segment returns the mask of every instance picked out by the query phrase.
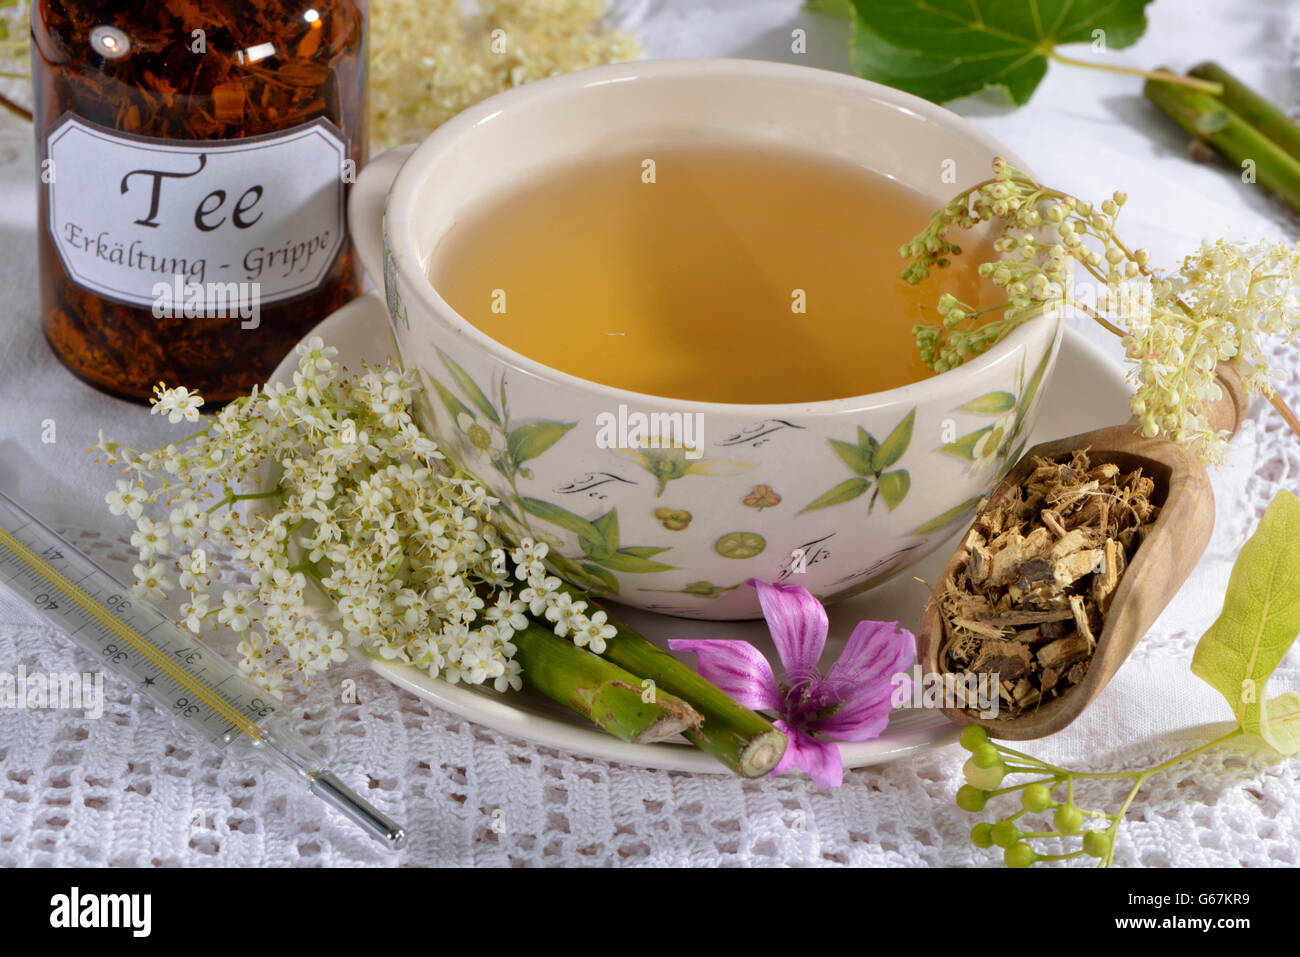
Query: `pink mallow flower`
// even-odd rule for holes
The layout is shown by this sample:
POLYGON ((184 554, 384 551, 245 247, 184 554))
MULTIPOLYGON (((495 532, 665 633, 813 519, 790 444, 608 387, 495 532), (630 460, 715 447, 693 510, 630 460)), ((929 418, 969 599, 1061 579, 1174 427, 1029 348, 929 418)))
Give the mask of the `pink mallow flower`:
POLYGON ((765 619, 786 673, 779 685, 767 660, 750 642, 728 639, 706 640, 673 639, 668 642, 670 650, 694 652, 698 658, 698 672, 747 708, 780 714, 774 723, 790 740, 784 756, 772 773, 779 774, 791 767, 800 767, 822 788, 841 786, 844 767, 838 747, 830 740, 863 741, 875 738, 886 728, 892 708, 891 696, 898 687, 899 675, 911 666, 915 658, 915 636, 894 622, 862 621, 855 627, 841 655, 824 676, 818 669, 828 631, 828 618, 823 605, 802 586, 767 583, 751 578, 748 583, 756 588, 765 619))

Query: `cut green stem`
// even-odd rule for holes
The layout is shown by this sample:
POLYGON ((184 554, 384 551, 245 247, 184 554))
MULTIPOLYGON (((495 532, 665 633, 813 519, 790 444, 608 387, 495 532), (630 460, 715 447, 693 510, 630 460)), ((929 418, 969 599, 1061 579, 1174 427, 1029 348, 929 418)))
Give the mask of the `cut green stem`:
POLYGON ((700 726, 703 719, 699 713, 686 702, 665 690, 656 688, 652 694, 647 694, 639 677, 531 622, 528 627, 515 633, 510 640, 516 645, 515 659, 522 667, 522 677, 526 684, 588 719, 605 731, 624 741, 639 744, 653 743, 700 726))
MULTIPOLYGON (((784 734, 767 719, 737 702, 690 667, 644 637, 605 610, 609 624, 617 629, 617 634, 607 642, 604 658, 640 677, 652 680, 656 687, 685 699, 703 718, 703 725, 682 732, 688 741, 744 777, 755 778, 771 772, 784 755, 788 742, 784 734)), ((576 599, 590 601, 590 597, 566 584, 562 589, 576 599)))
POLYGON ((1221 102, 1261 134, 1275 143, 1295 159, 1300 160, 1300 128, 1285 112, 1244 84, 1213 61, 1198 65, 1188 72, 1191 76, 1218 83, 1223 91, 1219 97, 1221 102))
POLYGON ((1144 95, 1190 134, 1213 147, 1239 169, 1253 172, 1254 180, 1278 197, 1294 211, 1300 212, 1300 160, 1258 130, 1221 100, 1206 93, 1165 82, 1149 81, 1144 86, 1144 95))

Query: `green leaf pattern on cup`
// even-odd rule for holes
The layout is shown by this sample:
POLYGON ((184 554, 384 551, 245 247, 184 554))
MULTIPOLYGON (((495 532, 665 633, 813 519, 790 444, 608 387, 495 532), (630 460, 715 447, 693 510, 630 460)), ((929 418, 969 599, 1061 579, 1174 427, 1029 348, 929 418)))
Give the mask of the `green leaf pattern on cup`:
POLYGON ((881 443, 861 426, 857 428, 856 441, 827 440, 840 459, 856 476, 838 483, 800 510, 800 514, 846 503, 872 491, 867 512, 872 512, 878 500, 883 499, 888 511, 893 511, 905 498, 911 486, 910 474, 904 469, 890 469, 904 457, 912 439, 916 412, 914 407, 891 431, 881 443))
MULTIPOLYGON (((556 503, 520 493, 519 480, 534 478, 527 464, 558 446, 578 423, 546 419, 512 423, 504 375, 493 390, 486 390, 458 363, 439 348, 444 378, 422 369, 437 398, 472 450, 483 456, 510 486, 501 507, 515 536, 529 535, 553 545, 547 559, 557 574, 596 594, 620 594, 623 574, 651 575, 677 569, 659 558, 670 547, 622 544, 616 506, 590 520, 556 503), (554 534, 546 525, 565 531, 578 540, 576 553, 554 534)), ((827 440, 836 460, 851 473, 800 509, 799 515, 849 503, 870 493, 866 511, 871 514, 880 502, 891 513, 907 499, 912 486, 912 473, 898 466, 912 446, 917 411, 914 407, 880 440, 860 425, 852 437, 827 440)), ((963 403, 953 412, 994 419, 935 450, 970 461, 972 470, 1018 459, 1025 445, 1021 433, 1052 356, 1048 350, 1026 381, 1025 361, 1021 359, 1016 392, 994 390, 963 403)), ((735 476, 756 468, 755 463, 690 455, 683 447, 654 448, 638 447, 622 452, 654 478, 657 498, 662 496, 669 483, 690 476, 735 476)), ((714 552, 740 561, 764 554, 768 543, 759 532, 730 532, 714 540, 714 552)), ((967 516, 981 499, 977 495, 905 533, 916 537, 941 531, 967 516)), ((696 582, 674 589, 637 588, 711 601, 738 587, 696 582)), ((668 532, 684 529, 690 524, 690 512, 659 507, 653 515, 668 532)), ((780 495, 757 496, 760 489, 770 493, 769 486, 753 486, 744 502, 760 511, 783 505, 780 495)))

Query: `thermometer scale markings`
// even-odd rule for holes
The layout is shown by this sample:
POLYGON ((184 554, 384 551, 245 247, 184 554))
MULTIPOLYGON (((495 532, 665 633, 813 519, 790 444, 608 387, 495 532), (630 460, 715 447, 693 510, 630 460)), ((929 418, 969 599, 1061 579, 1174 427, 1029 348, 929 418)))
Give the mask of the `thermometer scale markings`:
MULTIPOLYGON (((209 715, 200 719, 198 705, 185 700, 167 702, 177 714, 191 724, 203 725, 205 736, 217 742, 229 741, 229 731, 241 730, 257 742, 262 736, 261 728, 237 709, 238 701, 230 702, 215 692, 229 677, 210 687, 197 680, 207 671, 200 662, 210 651, 200 647, 187 647, 172 653, 185 656, 191 671, 170 660, 165 652, 148 640, 148 635, 171 622, 159 612, 152 624, 140 621, 141 615, 133 616, 139 627, 150 624, 144 632, 129 626, 126 612, 113 613, 80 586, 88 579, 102 573, 94 566, 77 581, 72 581, 16 536, 36 523, 29 521, 11 531, 0 525, 0 547, 9 552, 5 564, 17 564, 17 571, 7 578, 15 586, 20 578, 28 580, 32 599, 44 611, 60 610, 65 619, 79 612, 87 619, 69 632, 84 644, 85 637, 78 634, 86 627, 97 622, 107 631, 101 632, 98 649, 111 664, 145 679, 145 688, 155 688, 157 679, 166 674, 173 692, 183 690, 208 706, 209 715), (109 640, 115 635, 153 667, 148 674, 132 661, 126 649, 118 649, 109 640), (205 723, 211 716, 218 716, 228 722, 222 731, 214 733, 205 723), (76 608, 64 610, 59 608, 50 590, 74 601, 76 608), (40 591, 46 585, 50 591, 40 591)), ((245 706, 263 718, 275 709, 258 699, 245 706)), ((58 548, 64 544, 56 539, 45 553, 73 564, 58 548)), ((42 544, 38 534, 32 537, 34 545, 42 544)), ((73 555, 91 563, 74 550, 73 555)))

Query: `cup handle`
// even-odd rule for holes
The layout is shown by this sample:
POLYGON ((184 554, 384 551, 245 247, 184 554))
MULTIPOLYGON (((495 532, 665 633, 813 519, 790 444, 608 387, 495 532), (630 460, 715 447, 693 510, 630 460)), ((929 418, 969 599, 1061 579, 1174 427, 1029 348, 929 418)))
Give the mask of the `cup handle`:
POLYGON ((393 148, 371 160, 364 166, 350 192, 347 214, 349 232, 364 269, 374 283, 382 290, 384 286, 384 256, 383 217, 388 192, 400 169, 417 144, 410 144, 393 148))

